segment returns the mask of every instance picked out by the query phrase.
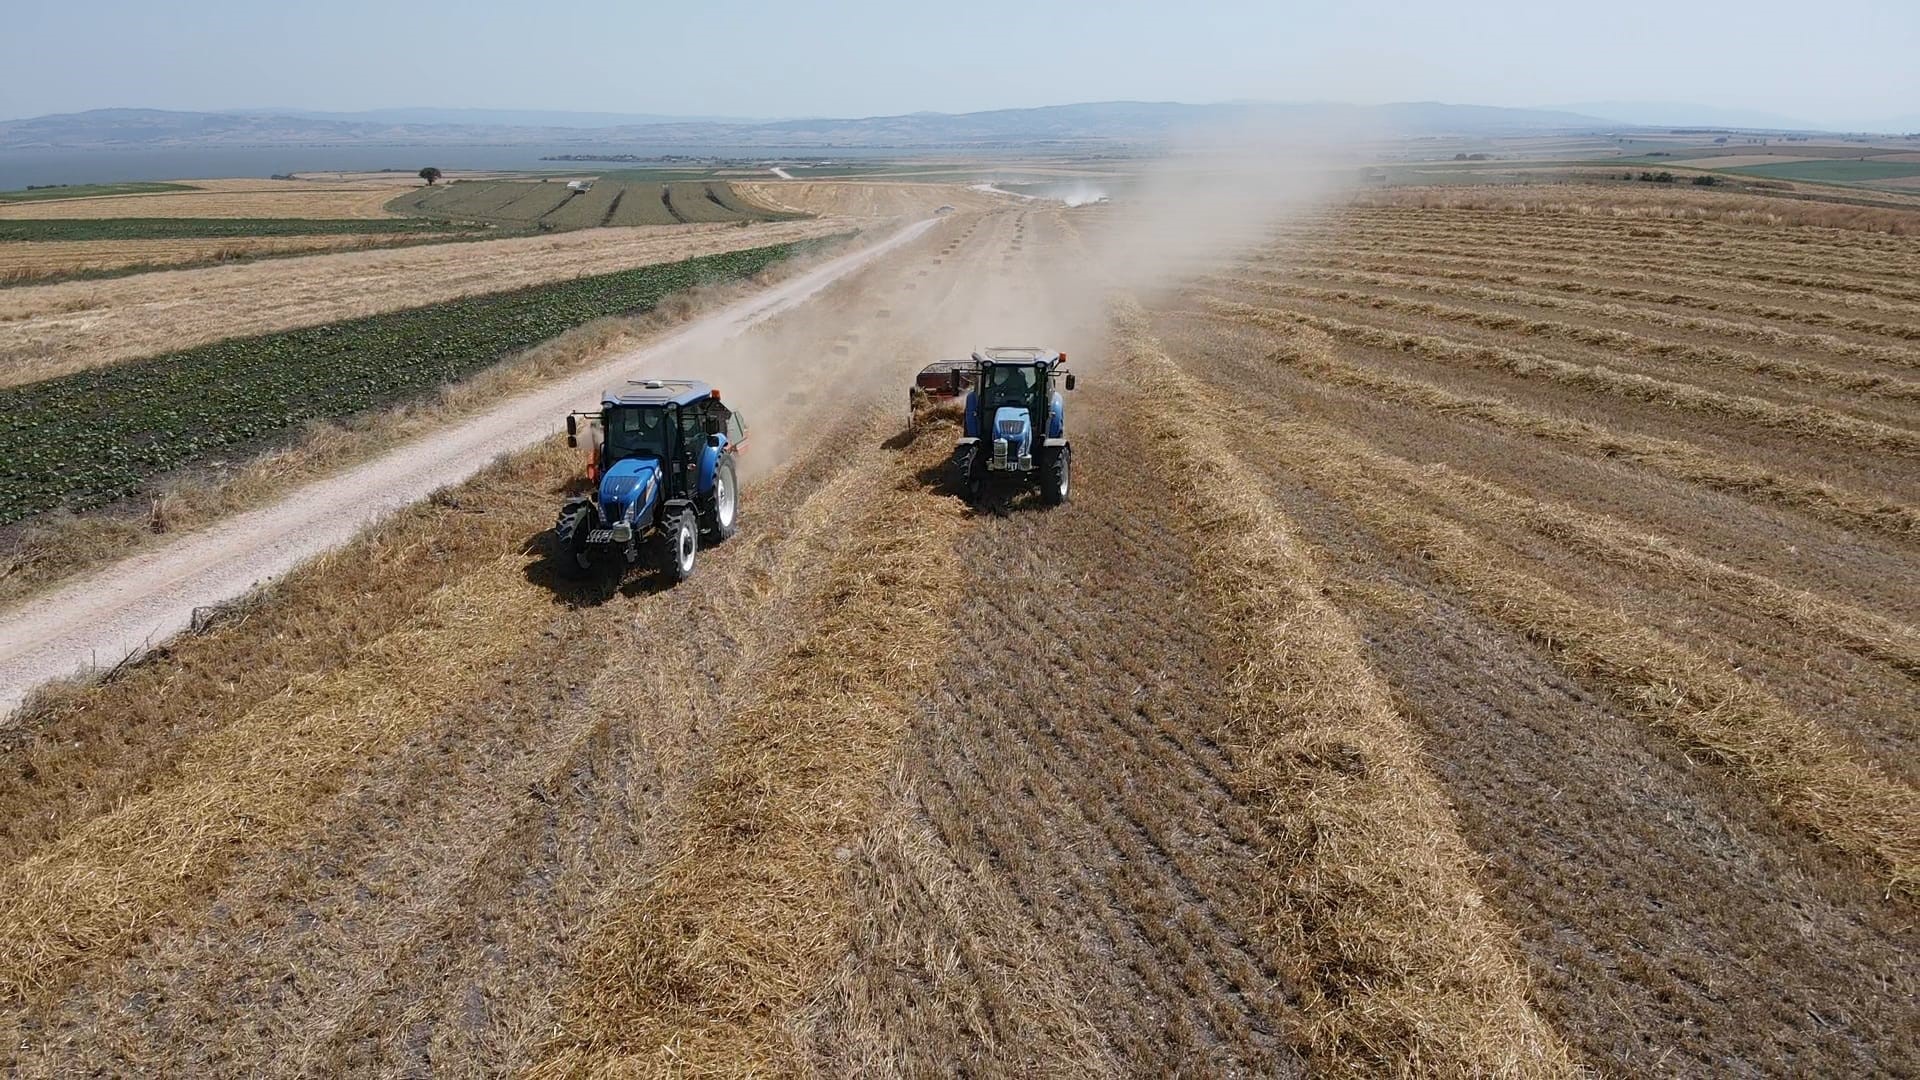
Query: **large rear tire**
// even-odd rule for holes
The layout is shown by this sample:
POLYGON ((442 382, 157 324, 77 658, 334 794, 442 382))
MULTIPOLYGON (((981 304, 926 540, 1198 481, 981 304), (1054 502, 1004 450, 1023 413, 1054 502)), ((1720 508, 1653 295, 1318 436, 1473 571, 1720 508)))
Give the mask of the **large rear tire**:
POLYGON ((696 568, 699 539, 699 532, 695 514, 690 510, 683 510, 676 522, 666 523, 655 542, 655 556, 661 572, 673 583, 684 582, 692 576, 696 568))
POLYGON ((1050 505, 1059 505, 1065 503, 1069 497, 1071 480, 1070 446, 1062 446, 1055 451, 1046 462, 1042 478, 1042 489, 1045 502, 1050 505))
POLYGON ((564 506, 558 517, 555 530, 558 559, 562 572, 575 577, 583 576, 592 569, 592 562, 588 554, 587 538, 593 524, 594 518, 591 506, 587 504, 564 506))
POLYGON ((710 543, 719 543, 732 537, 737 530, 738 502, 738 490, 736 472, 730 459, 724 455, 716 467, 714 493, 701 516, 700 531, 710 543))

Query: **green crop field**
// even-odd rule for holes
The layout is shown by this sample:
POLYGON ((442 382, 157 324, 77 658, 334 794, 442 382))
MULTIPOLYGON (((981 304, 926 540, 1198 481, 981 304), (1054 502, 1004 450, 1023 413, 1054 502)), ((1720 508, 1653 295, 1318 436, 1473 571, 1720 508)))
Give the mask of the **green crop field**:
POLYGON ((456 232, 476 227, 445 220, 399 217, 384 219, 96 218, 0 220, 0 242, 46 242, 61 241, 279 237, 408 233, 435 234, 456 232))
POLYGON ((730 209, 713 197, 710 184, 697 182, 667 184, 666 200, 671 211, 681 220, 696 223, 720 223, 747 220, 747 215, 730 209))
POLYGON ((549 213, 543 220, 556 228, 590 228, 608 224, 619 203, 624 201, 626 189, 617 184, 607 184, 603 182, 584 192, 572 195, 557 209, 549 213))
POLYGON ((724 222, 786 220, 800 216, 760 207, 740 197, 725 181, 678 181, 664 184, 647 180, 626 181, 603 176, 589 191, 577 194, 559 182, 501 181, 468 181, 414 190, 386 204, 391 211, 430 218, 461 218, 485 220, 508 226, 571 228, 676 224, 682 222, 724 222))
POLYGON ((1896 162, 1850 159, 1846 160, 1820 160, 1737 167, 1722 170, 1729 173, 1793 180, 1820 182, 1855 183, 1920 176, 1920 162, 1896 162))
POLYGON ((0 191, 0 203, 82 198, 113 195, 144 194, 196 190, 190 185, 156 182, 131 182, 127 183, 84 185, 63 185, 25 190, 0 191))
POLYGON ((223 341, 186 351, 0 390, 0 525, 62 506, 78 508, 101 505, 136 491, 156 476, 215 457, 284 440, 310 421, 338 418, 423 395, 576 326, 598 318, 646 311, 677 289, 751 275, 819 240, 724 253, 261 336, 223 341))
POLYGON ((656 184, 634 184, 623 186, 616 209, 607 224, 618 227, 646 226, 675 224, 681 221, 669 211, 664 200, 665 186, 656 184))

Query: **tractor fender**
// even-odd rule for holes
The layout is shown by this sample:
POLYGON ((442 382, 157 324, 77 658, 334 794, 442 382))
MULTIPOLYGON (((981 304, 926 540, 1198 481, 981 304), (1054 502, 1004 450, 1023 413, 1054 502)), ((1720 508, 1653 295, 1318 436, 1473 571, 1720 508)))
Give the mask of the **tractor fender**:
MULTIPOLYGON (((671 498, 658 503, 658 512, 649 523, 650 528, 656 523, 668 526, 677 525, 683 513, 695 512, 696 508, 693 500, 686 498, 671 498)), ((641 535, 641 530, 636 527, 636 535, 641 535)))
POLYGON ((1064 437, 1065 421, 1065 406, 1063 394, 1056 392, 1051 395, 1050 400, 1046 434, 1049 440, 1058 439, 1064 437))
POLYGON ((564 522, 580 510, 584 508, 589 512, 591 521, 601 525, 598 504, 590 497, 575 497, 565 501, 559 511, 555 520, 564 522))
POLYGON ((1070 446, 1070 440, 1062 437, 1051 437, 1042 440, 1042 448, 1049 450, 1068 447, 1070 446))
POLYGON ((703 443, 699 455, 696 492, 704 497, 713 491, 714 482, 720 457, 727 451, 727 438, 723 433, 709 437, 720 439, 719 447, 703 443))
POLYGON ((970 438, 978 439, 981 435, 979 428, 978 392, 970 389, 966 395, 963 416, 963 434, 970 438))

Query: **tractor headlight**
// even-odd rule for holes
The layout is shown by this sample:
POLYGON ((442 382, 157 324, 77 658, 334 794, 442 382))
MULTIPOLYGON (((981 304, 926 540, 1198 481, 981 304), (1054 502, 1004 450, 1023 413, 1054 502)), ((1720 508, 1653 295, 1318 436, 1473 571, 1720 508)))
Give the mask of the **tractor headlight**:
POLYGON ((612 535, 614 540, 619 543, 626 543, 632 541, 633 533, 631 522, 622 521, 612 526, 612 535))
POLYGON ((1004 464, 1008 456, 1009 447, 1008 440, 1004 438, 996 438, 993 443, 993 456, 997 464, 1004 464))

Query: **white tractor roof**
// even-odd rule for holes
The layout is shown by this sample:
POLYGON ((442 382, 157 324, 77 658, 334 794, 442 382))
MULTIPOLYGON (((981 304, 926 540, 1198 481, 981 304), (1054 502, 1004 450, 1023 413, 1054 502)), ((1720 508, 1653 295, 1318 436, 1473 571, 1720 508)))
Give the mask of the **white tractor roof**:
POLYGON ((1053 350, 1027 346, 1007 347, 1007 346, 978 349, 974 352, 975 359, 1014 363, 1030 363, 1054 358, 1057 354, 1053 350))

